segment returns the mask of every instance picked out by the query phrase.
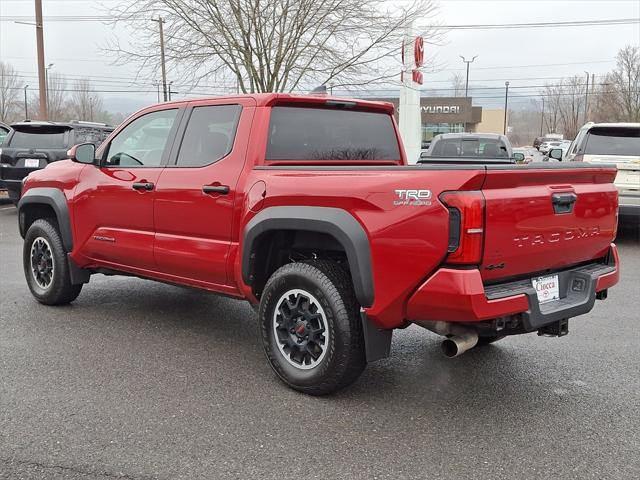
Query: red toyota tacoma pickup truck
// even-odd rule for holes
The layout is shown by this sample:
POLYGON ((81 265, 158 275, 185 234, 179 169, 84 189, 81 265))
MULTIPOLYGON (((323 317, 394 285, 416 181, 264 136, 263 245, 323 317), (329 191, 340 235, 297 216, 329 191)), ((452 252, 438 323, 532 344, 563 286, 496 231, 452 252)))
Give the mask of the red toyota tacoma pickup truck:
POLYGON ((443 349, 449 357, 509 335, 531 332, 557 336, 567 334, 567 319, 589 312, 619 278, 617 249, 613 243, 617 226, 617 192, 613 183, 616 167, 578 163, 517 165, 488 160, 482 164, 446 163, 431 159, 429 164, 408 165, 390 104, 328 97, 263 94, 166 103, 146 108, 128 119, 96 150, 92 144, 75 145, 68 157, 28 176, 19 205, 19 227, 24 240, 24 270, 31 293, 45 305, 73 302, 92 273, 125 274, 214 291, 259 305, 259 325, 267 359, 278 376, 291 387, 310 394, 328 394, 355 381, 367 363, 389 355, 392 330, 415 323, 444 336, 443 349))

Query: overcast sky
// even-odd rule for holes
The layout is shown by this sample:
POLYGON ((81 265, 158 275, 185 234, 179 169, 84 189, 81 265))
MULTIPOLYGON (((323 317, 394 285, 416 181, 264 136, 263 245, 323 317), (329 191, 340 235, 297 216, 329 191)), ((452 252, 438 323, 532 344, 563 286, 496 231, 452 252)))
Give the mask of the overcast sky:
MULTIPOLYGON (((425 75, 425 88, 448 88, 451 74, 464 67, 458 55, 479 56, 471 67, 470 84, 495 87, 504 86, 504 81, 509 80, 512 87, 531 87, 513 90, 525 94, 537 92, 536 86, 575 74, 582 75, 586 71, 600 75, 614 68, 617 49, 627 44, 640 45, 640 25, 622 25, 560 28, 450 31, 441 46, 426 46, 426 56, 434 56, 442 70, 425 75)), ((52 71, 66 74, 72 77, 90 76, 96 88, 103 90, 125 90, 122 82, 133 77, 136 70, 130 65, 111 65, 99 50, 114 35, 126 40, 131 34, 125 23, 114 28, 98 22, 46 22, 46 15, 100 15, 105 13, 98 6, 112 4, 117 0, 43 0, 45 20, 45 47, 46 63, 53 63, 52 71)), ((594 20, 640 17, 640 0, 490 0, 441 0, 437 20, 444 24, 484 24, 594 20)), ((36 87, 36 65, 35 28, 0 20, 0 59, 13 65, 23 77, 24 83, 36 87)), ((0 16, 33 15, 33 0, 0 0, 0 16)), ((101 93, 108 103, 117 98, 139 100, 141 104, 155 101, 156 95, 152 93, 101 93)), ((484 104, 501 105, 502 99, 484 99, 484 104)), ((388 0, 397 3, 406 0, 388 0)))

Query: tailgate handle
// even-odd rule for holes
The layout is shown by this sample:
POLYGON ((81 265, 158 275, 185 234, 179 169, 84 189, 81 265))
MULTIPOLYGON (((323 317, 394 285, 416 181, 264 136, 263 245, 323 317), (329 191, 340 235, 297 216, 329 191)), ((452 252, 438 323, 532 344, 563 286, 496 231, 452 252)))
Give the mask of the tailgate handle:
POLYGON ((554 213, 559 214, 567 213, 571 213, 576 200, 577 200, 577 194, 570 192, 565 193, 556 193, 552 195, 552 202, 554 210, 554 213))

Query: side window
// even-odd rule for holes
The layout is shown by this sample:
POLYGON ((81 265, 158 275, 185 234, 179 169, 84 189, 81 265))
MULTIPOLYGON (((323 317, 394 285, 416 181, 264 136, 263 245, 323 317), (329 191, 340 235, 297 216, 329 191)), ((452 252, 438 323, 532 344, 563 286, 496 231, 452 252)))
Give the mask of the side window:
POLYGON ((241 105, 216 105, 210 106, 195 107, 192 112, 183 137, 177 159, 177 166, 186 167, 199 167, 211 164, 223 158, 231 152, 241 111, 241 105))
POLYGON ((573 148, 570 150, 571 154, 577 154, 579 150, 583 150, 583 146, 581 145, 582 141, 586 134, 586 130, 583 129, 578 132, 578 134, 574 140, 573 144, 573 148))
POLYGON ((86 143, 93 143, 97 147, 105 140, 109 133, 109 131, 104 129, 92 128, 87 128, 79 127, 74 129, 75 137, 74 142, 75 144, 86 143))
POLYGON ((177 109, 170 109, 150 113, 138 118, 128 125, 115 136, 108 147, 108 153, 104 166, 151 167, 155 167, 161 164, 163 153, 177 114, 177 109))

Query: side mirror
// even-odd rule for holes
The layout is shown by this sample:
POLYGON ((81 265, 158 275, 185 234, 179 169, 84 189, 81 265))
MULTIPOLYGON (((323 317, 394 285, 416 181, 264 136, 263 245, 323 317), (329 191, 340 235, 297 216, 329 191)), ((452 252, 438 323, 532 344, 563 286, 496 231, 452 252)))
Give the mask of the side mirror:
POLYGON ((95 161, 95 145, 91 143, 82 143, 84 144, 75 145, 67 152, 68 158, 75 162, 86 164, 93 164, 95 161))
POLYGON ((563 156, 563 153, 562 149, 558 148, 554 148, 549 151, 548 156, 553 159, 561 161, 563 156))
POLYGON ((524 162, 525 156, 523 153, 519 152, 515 152, 513 155, 515 162, 519 163, 524 162))

